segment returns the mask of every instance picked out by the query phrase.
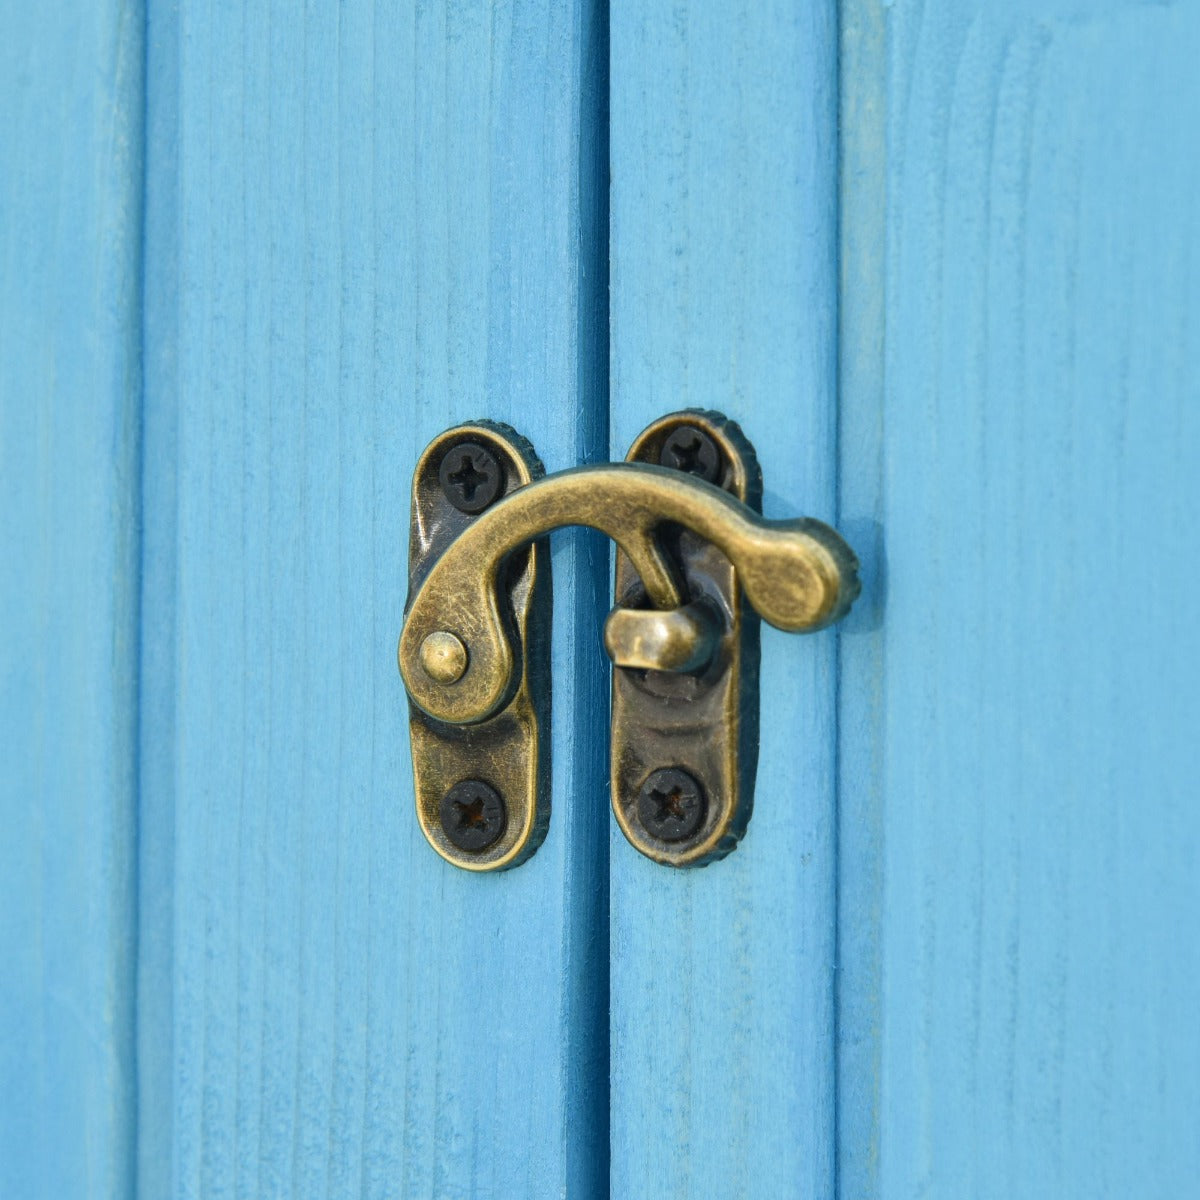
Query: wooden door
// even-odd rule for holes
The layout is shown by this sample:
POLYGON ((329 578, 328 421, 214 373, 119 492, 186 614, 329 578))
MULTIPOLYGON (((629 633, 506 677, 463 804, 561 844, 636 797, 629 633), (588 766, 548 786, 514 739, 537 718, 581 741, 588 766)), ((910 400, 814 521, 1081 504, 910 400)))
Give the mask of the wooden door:
POLYGON ((0 490, 4 837, 0 837, 0 1194, 18 1196, 1124 1197, 1189 1195, 1200 1164, 1200 911, 1194 534, 1200 515, 1199 9, 1189 2, 907 0, 725 5, 480 0, 465 4, 213 5, 45 4, 0 16, 0 490), (738 851, 702 872, 657 868, 625 844, 607 810, 607 663, 598 637, 610 587, 608 547, 589 534, 556 534, 552 832, 533 860, 494 878, 460 874, 432 855, 412 816, 405 701, 393 658, 404 599, 409 476, 421 447, 446 425, 486 414, 529 434, 550 470, 619 456, 651 418, 693 404, 737 418, 763 460, 766 514, 833 520, 862 557, 865 593, 841 629, 802 639, 765 631, 756 814, 738 851))
POLYGON ((1051 0, 1042 4, 897 3, 849 3, 842 10, 840 511, 847 526, 875 526, 873 598, 842 636, 839 683, 838 1164, 843 1196, 1177 1196, 1192 1192, 1200 1159, 1200 1024, 1198 739, 1200 720, 1193 542, 1200 509, 1200 209, 1197 205, 1200 7, 1051 0))

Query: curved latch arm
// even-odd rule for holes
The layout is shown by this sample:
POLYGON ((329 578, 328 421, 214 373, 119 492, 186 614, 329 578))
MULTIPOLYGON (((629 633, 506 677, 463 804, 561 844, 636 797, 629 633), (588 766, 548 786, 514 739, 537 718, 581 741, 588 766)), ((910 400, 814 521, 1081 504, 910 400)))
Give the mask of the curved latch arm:
POLYGON ((520 487, 481 515, 451 543, 429 572, 413 597, 399 646, 399 664, 411 698, 431 717, 454 724, 471 724, 492 716, 511 694, 517 659, 505 633, 498 592, 502 564, 516 551, 560 526, 585 526, 599 530, 617 542, 637 572, 651 604, 660 609, 680 609, 686 602, 675 573, 656 542, 656 530, 668 523, 684 527, 719 549, 732 562, 750 605, 769 623, 786 631, 815 631, 844 614, 857 591, 853 554, 835 531, 814 519, 768 521, 714 485, 665 467, 642 464, 607 464, 567 470, 520 487), (464 671, 454 679, 433 658, 448 633, 462 645, 464 671))
POLYGON ((613 808, 625 833, 643 854, 673 865, 697 865, 729 852, 749 817, 756 744, 757 625, 744 603, 780 630, 816 631, 843 616, 858 593, 857 561, 836 531, 815 519, 766 520, 756 510, 759 468, 738 428, 715 413, 686 412, 662 418, 640 436, 627 463, 581 467, 546 477, 526 441, 507 428, 482 422, 440 434, 423 455, 415 474, 409 603, 397 654, 412 707, 411 727, 418 810, 423 831, 443 858, 473 870, 513 867, 537 847, 548 823, 545 727, 549 707, 547 534, 563 526, 586 526, 604 533, 618 544, 617 604, 605 625, 605 646, 614 664, 612 771, 613 808))

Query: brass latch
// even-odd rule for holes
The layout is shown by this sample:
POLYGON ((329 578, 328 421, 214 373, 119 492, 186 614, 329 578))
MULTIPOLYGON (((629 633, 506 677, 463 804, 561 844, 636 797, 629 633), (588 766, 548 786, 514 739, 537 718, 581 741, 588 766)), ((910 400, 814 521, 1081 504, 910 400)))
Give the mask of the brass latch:
POLYGON ((618 544, 615 607, 605 623, 604 642, 612 662, 611 790, 614 813, 630 843, 651 859, 674 866, 698 866, 729 853, 743 834, 750 814, 757 750, 758 614, 780 629, 807 633, 843 617, 859 591, 856 558, 835 530, 812 519, 769 521, 760 516, 761 478, 753 451, 737 426, 714 412, 686 411, 659 419, 638 438, 625 463, 578 468, 547 476, 528 442, 507 427, 485 421, 448 430, 427 446, 414 476, 408 606, 397 657, 410 700, 410 725, 418 817, 428 841, 450 863, 477 871, 514 867, 534 852, 548 831, 550 563, 546 534, 565 525, 598 528, 618 544))

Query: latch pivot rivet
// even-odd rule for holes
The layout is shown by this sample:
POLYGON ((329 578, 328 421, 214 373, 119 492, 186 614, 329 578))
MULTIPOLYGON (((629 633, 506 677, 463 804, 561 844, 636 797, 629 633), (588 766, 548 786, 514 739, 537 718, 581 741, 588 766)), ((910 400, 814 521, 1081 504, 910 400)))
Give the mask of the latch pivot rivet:
POLYGON ((438 683, 449 684, 457 682, 466 671, 468 660, 467 650, 460 639, 449 631, 434 631, 423 640, 419 652, 421 666, 428 677, 438 683))

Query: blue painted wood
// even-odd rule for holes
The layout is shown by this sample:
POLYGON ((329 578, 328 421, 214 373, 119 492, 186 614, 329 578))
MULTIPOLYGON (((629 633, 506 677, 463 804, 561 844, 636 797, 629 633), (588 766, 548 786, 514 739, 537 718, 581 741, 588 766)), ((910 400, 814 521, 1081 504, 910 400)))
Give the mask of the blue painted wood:
POLYGON ((0 520, 0 967, 0 1194, 9 1197, 119 1196, 132 1194, 135 1112, 133 1029, 137 624, 142 62, 142 32, 138 7, 104 3, 7 5, 0 12, 0 520))
MULTIPOLYGON (((458 876, 428 851, 412 821, 402 694, 392 658, 402 603, 408 476, 421 445, 447 422, 488 412, 531 431, 552 469, 604 453, 603 20, 583 3, 566 11, 544 3, 295 12, 152 3, 146 27, 145 252, 142 248, 142 14, 103 5, 1 17, 0 426, 3 801, 0 849, 0 1192, 21 1196, 116 1195, 144 1195, 590 1195, 606 1190, 605 734, 596 617, 608 586, 604 550, 581 537, 557 545, 555 827, 533 863, 495 880, 458 876)), ((612 836, 613 1195, 830 1195, 857 1196, 1186 1195, 1194 1185, 1200 1084, 1197 775, 1193 532, 1200 514, 1197 155, 1199 16, 1186 4, 850 1, 841 7, 840 353, 835 370, 833 9, 613 14, 614 454, 658 413, 692 402, 740 418, 765 460, 768 513, 837 517, 863 558, 868 589, 840 639, 835 732, 833 637, 765 636, 764 722, 757 816, 735 856, 699 874, 664 873, 612 836)))
POLYGON ((587 708, 607 687, 597 631, 608 558, 593 542, 567 536, 555 544, 554 820, 546 845, 520 871, 484 878, 451 869, 428 848, 413 816, 405 698, 394 660, 405 592, 410 475, 422 446, 446 425, 483 415, 510 421, 532 437, 551 470, 606 452, 602 28, 592 5, 497 0, 496 4, 291 6, 151 5, 148 310, 147 483, 147 588, 165 601, 146 612, 145 714, 144 870, 171 905, 170 924, 146 916, 142 990, 156 1033, 144 1039, 141 1181, 147 1194, 256 1196, 588 1196, 604 1192, 607 1134, 605 726, 587 708))
POLYGON ((840 8, 839 103, 840 162, 839 185, 840 279, 839 316, 838 493, 841 527, 860 559, 864 591, 840 628, 838 730, 837 993, 836 997, 837 1195, 845 1200, 868 1200, 885 1195, 879 1191, 879 1142, 881 1111, 881 956, 884 808, 883 756, 884 606, 888 578, 883 532, 884 426, 889 417, 884 360, 886 284, 883 230, 887 203, 886 105, 887 73, 885 11, 879 0, 846 0, 840 8))
MULTIPOLYGON (((612 309, 613 454, 618 457, 651 418, 688 405, 719 408, 740 421, 759 452, 765 474, 767 515, 835 517, 836 280, 836 7, 768 2, 745 6, 614 4, 611 15, 612 309)), ((614 828, 611 864, 612 946, 612 1195, 624 1197, 827 1196, 833 1192, 834 672, 835 633, 799 638, 766 630, 763 639, 761 756, 754 816, 746 839, 729 858, 698 872, 671 872, 637 855, 614 828)))
POLYGON ((153 3, 146 11, 143 264, 143 390, 142 421, 141 650, 139 683, 138 944, 136 1049, 139 1122, 137 1145, 137 1191, 140 1196, 172 1196, 174 1173, 172 1136, 177 1060, 174 1033, 175 847, 175 717, 182 698, 176 693, 182 678, 176 670, 178 595, 181 587, 177 519, 178 506, 179 312, 180 215, 177 152, 179 127, 178 7, 153 3))
POLYGON ((1200 1169, 1200 936, 1200 840, 1195 530, 1200 520, 1200 302, 1199 9, 1191 4, 1045 2, 1004 6, 946 0, 878 6, 858 0, 848 6, 843 71, 843 397, 841 503, 847 526, 880 524, 887 583, 844 633, 840 717, 840 1184, 844 1197, 1175 1196, 1193 1194, 1200 1169))

